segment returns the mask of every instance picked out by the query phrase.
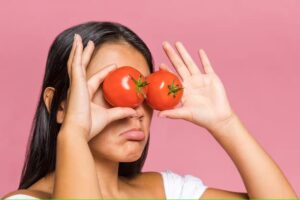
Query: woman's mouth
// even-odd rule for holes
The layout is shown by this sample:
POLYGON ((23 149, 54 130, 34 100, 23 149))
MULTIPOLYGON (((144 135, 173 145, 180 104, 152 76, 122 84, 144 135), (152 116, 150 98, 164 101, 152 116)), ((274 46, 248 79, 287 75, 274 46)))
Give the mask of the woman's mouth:
POLYGON ((141 141, 145 139, 145 134, 142 130, 132 129, 127 131, 126 131, 120 134, 120 136, 126 138, 128 140, 132 140, 141 141))

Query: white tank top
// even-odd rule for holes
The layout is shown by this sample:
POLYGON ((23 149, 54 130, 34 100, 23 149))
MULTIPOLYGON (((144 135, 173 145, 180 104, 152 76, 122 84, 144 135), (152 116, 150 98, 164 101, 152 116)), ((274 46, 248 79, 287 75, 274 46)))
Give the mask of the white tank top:
POLYGON ((208 187, 204 185, 201 179, 195 176, 188 174, 182 176, 170 170, 165 170, 167 171, 161 171, 160 173, 162 174, 163 178, 164 187, 167 199, 200 199, 200 198, 204 192, 208 187))
MULTIPOLYGON (((164 188, 166 196, 166 199, 200 199, 200 198, 204 192, 208 187, 207 186, 203 184, 202 180, 195 176, 194 176, 187 174, 182 176, 170 170, 166 170, 164 171, 160 171, 161 176, 162 174, 164 188)), ((6 198, 4 199, 39 199, 37 198, 29 195, 21 194, 15 194, 17 195, 13 195, 6 198)))

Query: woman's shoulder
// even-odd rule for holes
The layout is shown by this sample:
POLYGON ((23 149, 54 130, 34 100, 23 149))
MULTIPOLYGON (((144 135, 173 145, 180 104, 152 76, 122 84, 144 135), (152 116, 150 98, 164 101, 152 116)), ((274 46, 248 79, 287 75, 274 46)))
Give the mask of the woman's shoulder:
POLYGON ((32 199, 47 198, 51 198, 51 195, 47 193, 41 191, 25 189, 21 189, 7 193, 4 197, 0 198, 3 199, 32 199))
POLYGON ((207 188, 208 188, 199 177, 189 174, 182 174, 175 172, 171 170, 166 170, 162 171, 159 172, 162 176, 165 189, 166 195, 169 198, 194 198, 199 199, 207 188))
POLYGON ((152 171, 148 171, 146 172, 142 172, 140 173, 132 179, 130 179, 128 183, 134 188, 139 189, 141 190, 139 191, 144 191, 144 195, 147 196, 163 199, 165 196, 164 190, 163 181, 161 174, 158 172, 152 171))
POLYGON ((182 174, 169 169, 156 172, 153 171, 140 173, 140 175, 135 179, 135 183, 139 183, 136 185, 143 185, 147 188, 154 188, 153 185, 159 186, 155 187, 156 193, 159 198, 176 199, 182 198, 193 199, 199 199, 208 187, 206 186, 200 178, 194 175, 188 174, 182 174))
POLYGON ((168 169, 166 170, 161 170, 156 172, 154 171, 143 172, 141 173, 135 178, 134 182, 141 182, 145 184, 149 184, 151 185, 161 183, 165 185, 169 183, 172 183, 173 186, 175 182, 176 183, 186 184, 191 183, 197 183, 201 185, 204 185, 203 181, 198 177, 190 174, 183 174, 173 171, 175 170, 170 170, 168 169))

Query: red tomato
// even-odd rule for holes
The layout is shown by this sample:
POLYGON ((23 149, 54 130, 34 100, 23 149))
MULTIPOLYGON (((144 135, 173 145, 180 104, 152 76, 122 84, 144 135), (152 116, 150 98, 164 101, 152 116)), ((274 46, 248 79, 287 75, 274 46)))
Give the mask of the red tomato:
POLYGON ((181 100, 183 93, 183 89, 182 84, 178 77, 174 74, 166 70, 162 69, 160 69, 160 70, 153 73, 146 77, 146 80, 149 84, 147 90, 147 96, 146 101, 153 109, 160 110, 165 110, 174 108, 179 102, 181 100))
POLYGON ((104 97, 109 104, 115 107, 130 107, 135 108, 144 101, 145 96, 147 92, 147 82, 144 82, 145 78, 139 71, 134 68, 130 66, 122 66, 111 72, 106 76, 103 82, 103 89, 104 97))

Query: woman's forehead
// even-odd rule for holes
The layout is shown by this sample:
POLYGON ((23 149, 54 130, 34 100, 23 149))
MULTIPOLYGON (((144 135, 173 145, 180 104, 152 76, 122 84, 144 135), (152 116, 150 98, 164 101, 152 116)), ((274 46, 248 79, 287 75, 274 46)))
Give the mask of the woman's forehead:
POLYGON ((132 67, 137 69, 138 70, 145 76, 149 75, 150 73, 146 60, 142 54, 137 50, 133 47, 127 43, 106 43, 101 46, 101 47, 96 50, 96 48, 94 54, 87 69, 87 79, 91 76, 96 72, 108 65, 115 63, 119 66, 132 66, 132 67))

